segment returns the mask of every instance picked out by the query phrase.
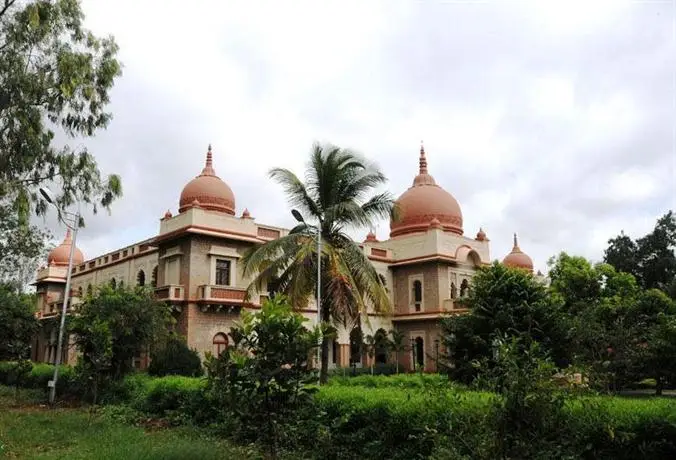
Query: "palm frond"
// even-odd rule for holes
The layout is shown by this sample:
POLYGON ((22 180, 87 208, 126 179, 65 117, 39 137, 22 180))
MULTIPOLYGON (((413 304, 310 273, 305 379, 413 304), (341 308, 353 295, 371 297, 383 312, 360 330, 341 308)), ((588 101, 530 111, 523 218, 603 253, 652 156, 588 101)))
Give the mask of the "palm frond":
POLYGON ((287 195, 289 203, 295 208, 299 208, 301 214, 311 215, 315 218, 321 217, 321 210, 317 202, 308 191, 303 183, 294 173, 287 169, 283 168, 273 168, 269 173, 270 177, 282 185, 287 195))

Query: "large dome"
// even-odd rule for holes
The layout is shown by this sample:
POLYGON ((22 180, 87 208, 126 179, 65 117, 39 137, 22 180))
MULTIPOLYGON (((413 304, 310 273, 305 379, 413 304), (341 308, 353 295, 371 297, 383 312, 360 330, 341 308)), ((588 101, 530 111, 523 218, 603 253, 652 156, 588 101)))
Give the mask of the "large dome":
POLYGON ((424 148, 420 146, 419 173, 415 178, 411 187, 396 200, 399 215, 397 220, 390 223, 391 232, 389 236, 394 237, 407 234, 426 231, 434 219, 438 220, 443 230, 460 235, 463 235, 463 221, 461 209, 456 199, 444 189, 437 185, 433 177, 428 173, 427 164, 424 148))
MULTIPOLYGON (((48 265, 64 266, 68 266, 72 241, 71 232, 69 228, 62 243, 51 251, 48 256, 48 265)), ((74 266, 84 263, 84 256, 80 249, 75 247, 73 258, 73 266, 74 266)))
POLYGON ((519 268, 528 270, 532 272, 534 267, 532 259, 525 253, 519 248, 516 232, 514 235, 514 245, 512 251, 504 258, 502 263, 507 266, 514 268, 519 268))
POLYGON ((184 187, 180 197, 179 212, 182 212, 194 206, 198 206, 205 209, 222 212, 235 216, 235 198, 231 188, 216 175, 213 165, 211 147, 209 144, 205 166, 200 175, 193 179, 184 187))

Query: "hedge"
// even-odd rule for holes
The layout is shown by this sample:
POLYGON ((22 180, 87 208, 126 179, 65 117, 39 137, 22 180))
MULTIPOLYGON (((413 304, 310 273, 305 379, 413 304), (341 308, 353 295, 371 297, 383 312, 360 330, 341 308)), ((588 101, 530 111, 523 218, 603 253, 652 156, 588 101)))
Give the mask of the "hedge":
MULTIPOLYGON (((54 365, 43 363, 31 363, 31 369, 29 373, 22 378, 20 386, 24 388, 39 389, 47 390, 49 381, 53 379, 54 365)), ((71 366, 64 365, 59 366, 59 375, 57 385, 57 391, 61 394, 76 394, 79 390, 79 386, 76 380, 74 370, 71 366)), ((0 362, 0 384, 12 386, 16 385, 16 374, 17 362, 0 362)))

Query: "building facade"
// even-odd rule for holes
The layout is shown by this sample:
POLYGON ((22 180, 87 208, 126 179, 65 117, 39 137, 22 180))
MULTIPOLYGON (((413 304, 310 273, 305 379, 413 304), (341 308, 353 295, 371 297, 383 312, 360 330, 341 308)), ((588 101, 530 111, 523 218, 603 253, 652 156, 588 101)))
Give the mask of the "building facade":
MULTIPOLYGON (((158 298, 170 303, 177 319, 177 330, 187 338, 188 345, 202 353, 219 353, 228 345, 230 327, 237 322, 242 309, 257 310, 267 297, 268 292, 259 292, 245 301, 246 290, 251 280, 244 277, 239 262, 244 253, 251 248, 288 234, 286 229, 256 222, 247 209, 237 216, 235 195, 229 186, 216 175, 210 146, 202 172, 185 186, 180 196, 177 215, 167 211, 160 221, 159 234, 144 241, 87 260, 76 247, 72 277, 73 310, 84 295, 105 282, 114 286, 152 285, 158 298)), ((329 348, 331 366, 369 365, 371 360, 380 362, 387 360, 387 354, 377 352, 371 357, 363 353, 361 336, 383 334, 395 329, 404 334, 407 351, 398 355, 401 368, 434 371, 440 351, 440 317, 464 312, 463 299, 469 291, 472 278, 478 268, 491 262, 488 237, 481 228, 473 238, 464 234, 462 211, 456 199, 439 185, 429 172, 425 151, 421 146, 418 171, 411 186, 398 199, 399 217, 390 224, 390 237, 380 242, 371 231, 360 246, 383 279, 390 296, 393 311, 386 315, 368 312, 354 329, 339 328, 338 336, 329 348)), ((63 242, 49 254, 48 263, 37 274, 38 316, 45 324, 35 341, 32 358, 37 361, 53 362, 56 357, 57 318, 61 313, 68 260, 72 239, 68 232, 63 242)), ((520 249, 515 234, 513 251, 503 259, 503 263, 533 271, 533 261, 520 249)), ((301 311, 313 324, 316 319, 316 303, 301 311)), ((62 359, 66 362, 74 362, 76 350, 66 345, 62 359)))

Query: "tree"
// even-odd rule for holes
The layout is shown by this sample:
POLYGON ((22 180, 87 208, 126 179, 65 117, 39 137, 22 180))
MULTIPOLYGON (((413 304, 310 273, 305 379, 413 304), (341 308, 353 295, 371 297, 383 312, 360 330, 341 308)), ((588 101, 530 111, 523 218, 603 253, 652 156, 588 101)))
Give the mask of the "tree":
POLYGON ((44 260, 47 250, 46 241, 49 237, 49 233, 33 225, 21 225, 17 216, 10 206, 0 204, 0 282, 10 283, 21 291, 33 278, 40 262, 44 260))
POLYGON ((261 441, 275 452, 281 435, 280 425, 288 422, 296 410, 310 401, 309 397, 313 390, 309 385, 316 382, 316 374, 311 370, 310 358, 318 346, 319 332, 317 328, 310 330, 303 324, 308 321, 303 315, 294 311, 284 296, 277 295, 262 304, 261 312, 253 313, 242 311, 241 323, 232 328, 230 335, 234 343, 217 357, 208 357, 206 365, 208 370, 209 388, 216 400, 215 404, 226 412, 226 420, 233 421, 240 437, 261 441))
POLYGON ((57 198, 59 205, 65 207, 77 201, 91 204, 95 212, 99 206, 106 208, 121 194, 120 178, 116 175, 102 177, 94 158, 84 147, 72 148, 57 141, 57 133, 77 141, 91 136, 108 125, 112 115, 105 110, 109 102, 109 92, 122 69, 116 57, 118 49, 112 37, 98 38, 82 26, 84 17, 79 0, 33 0, 29 1, 3 0, 0 4, 0 203, 13 206, 22 225, 26 225, 32 207, 39 215, 45 212, 47 203, 38 196, 37 189, 40 185, 54 183, 62 193, 57 198))
POLYGON ((30 355, 31 344, 33 336, 38 329, 39 325, 34 313, 34 296, 21 294, 16 287, 0 283, 0 361, 7 360, 26 360, 30 355))
MULTIPOLYGON (((319 229, 322 241, 321 267, 322 285, 321 322, 352 326, 371 306, 377 312, 389 311, 391 306, 385 287, 372 264, 360 248, 345 232, 348 228, 369 227, 377 219, 392 216, 395 202, 389 193, 382 193, 366 198, 375 188, 386 181, 385 176, 374 166, 367 163, 353 152, 330 145, 314 144, 304 184, 292 171, 275 167, 269 175, 283 186, 300 222, 288 235, 253 248, 242 259, 244 276, 255 277, 249 287, 249 294, 263 290, 267 282, 275 280, 277 290, 286 294, 294 308, 304 308, 317 289, 317 266, 318 260, 316 234, 319 229), (314 222, 314 226, 306 222, 306 218, 314 222)), ((328 337, 323 337, 321 348, 321 381, 325 382, 328 375, 328 337)))
POLYGON ((657 288, 669 293, 676 285, 676 256, 675 252, 676 244, 676 215, 673 211, 669 211, 658 220, 652 232, 634 241, 628 236, 621 232, 619 236, 608 241, 608 246, 604 254, 604 261, 613 266, 619 271, 629 273, 635 276, 640 286, 644 289, 657 288))
POLYGON ((78 304, 77 313, 71 320, 70 332, 75 335, 75 343, 82 354, 83 363, 93 363, 101 356, 103 348, 101 344, 106 342, 104 334, 109 332, 111 347, 110 365, 103 369, 106 376, 117 380, 130 370, 134 358, 149 347, 160 342, 168 332, 172 319, 169 308, 165 303, 156 301, 151 291, 146 288, 112 288, 108 286, 100 286, 95 295, 87 296, 82 304, 78 304), (105 332, 103 325, 109 331, 105 332))
POLYGON ((390 347, 392 351, 395 355, 395 360, 396 373, 399 374, 399 361, 400 353, 407 350, 406 338, 406 334, 402 331, 394 329, 389 331, 391 338, 390 343, 390 347))
POLYGON ((495 342, 499 340, 515 338, 520 346, 529 348, 533 342, 538 342, 541 350, 559 364, 567 364, 568 360, 569 324, 558 303, 552 302, 544 286, 529 273, 524 270, 506 267, 498 262, 480 269, 473 280, 473 287, 467 300, 468 314, 448 317, 442 320, 442 339, 448 351, 445 359, 449 374, 455 379, 468 383, 495 365, 495 342))

